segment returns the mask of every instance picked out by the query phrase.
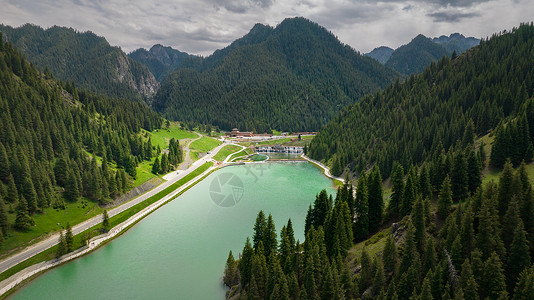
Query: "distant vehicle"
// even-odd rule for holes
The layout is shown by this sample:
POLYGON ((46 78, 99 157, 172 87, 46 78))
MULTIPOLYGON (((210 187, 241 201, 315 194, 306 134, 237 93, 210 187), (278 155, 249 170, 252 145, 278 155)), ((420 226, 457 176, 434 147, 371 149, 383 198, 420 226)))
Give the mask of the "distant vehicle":
POLYGON ((207 154, 210 154, 212 152, 208 151, 207 154))

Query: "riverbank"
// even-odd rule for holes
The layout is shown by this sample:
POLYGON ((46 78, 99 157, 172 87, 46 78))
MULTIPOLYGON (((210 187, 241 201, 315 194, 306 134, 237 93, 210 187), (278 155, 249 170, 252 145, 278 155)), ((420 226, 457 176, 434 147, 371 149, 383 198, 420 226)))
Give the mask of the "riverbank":
POLYGON ((13 275, 0 283, 0 296, 4 296, 8 292, 15 288, 20 284, 33 277, 47 270, 63 264, 89 253, 119 236, 145 217, 163 205, 174 199, 187 190, 199 182, 218 168, 213 162, 209 162, 209 167, 199 175, 188 181, 172 192, 141 210, 141 211, 111 229, 106 233, 90 239, 87 245, 78 249, 59 258, 39 263, 26 268, 13 275))
POLYGON ((340 184, 344 184, 346 180, 340 177, 333 176, 330 172, 330 168, 318 161, 312 159, 303 154, 303 155, 300 156, 307 161, 320 168, 321 169, 322 169, 324 175, 334 180, 334 181, 338 181, 342 183, 340 184))
MULTIPOLYGON (((107 233, 91 239, 88 244, 66 255, 60 259, 54 259, 43 262, 38 262, 29 266, 18 272, 14 268, 33 257, 45 252, 49 252, 57 245, 58 237, 54 236, 15 255, 21 256, 26 252, 31 252, 8 267, 4 267, 2 273, 13 270, 14 274, 0 282, 0 297, 4 297, 6 292, 11 291, 21 283, 49 269, 86 254, 92 251, 102 245, 110 241, 117 236, 159 207, 175 198, 200 181, 214 171, 219 167, 212 158, 224 145, 220 145, 212 150, 211 154, 193 163, 189 171, 183 171, 177 176, 144 194, 139 197, 109 211, 108 212, 112 225, 116 215, 122 220, 126 214, 127 219, 118 225, 114 227, 107 233), (209 161, 210 166, 207 169, 197 176, 190 180, 189 175, 202 168, 209 161), (136 212, 138 206, 142 206, 142 210, 132 216, 127 213, 130 211, 136 212), (156 201, 151 204, 151 198, 160 198, 153 201, 156 201), (46 246, 43 242, 47 242, 46 246)), ((75 236, 92 231, 102 222, 102 217, 99 215, 73 227, 73 232, 75 236)), ((1 262, 5 265, 9 260, 14 261, 15 257, 11 257, 1 262)))

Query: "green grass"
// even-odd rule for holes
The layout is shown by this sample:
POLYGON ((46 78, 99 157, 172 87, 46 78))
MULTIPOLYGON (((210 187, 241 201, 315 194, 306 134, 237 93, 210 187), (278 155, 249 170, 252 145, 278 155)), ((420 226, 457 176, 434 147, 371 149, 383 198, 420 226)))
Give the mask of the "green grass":
MULTIPOLYGON (((195 133, 187 131, 180 129, 180 124, 172 122, 169 129, 159 129, 156 131, 152 131, 148 133, 151 138, 152 146, 156 147, 159 145, 162 150, 168 148, 169 140, 173 138, 178 140, 187 139, 193 139, 199 137, 195 133)), ((147 132, 143 130, 143 134, 147 132)))
POLYGON ((227 145, 223 147, 213 158, 218 161, 224 161, 225 158, 229 155, 241 149, 241 147, 234 145, 227 145))
POLYGON ((211 150, 221 144, 221 142, 215 139, 208 137, 204 136, 199 139, 191 143, 189 147, 192 150, 196 150, 202 152, 207 152, 211 150))
POLYGON ((250 159, 253 161, 263 161, 267 159, 267 156, 258 154, 255 154, 250 157, 250 159))
POLYGON ((387 241, 387 237, 391 229, 392 228, 388 227, 378 232, 369 238, 363 241, 352 246, 352 247, 349 251, 349 258, 350 260, 354 259, 359 260, 362 252, 364 248, 365 248, 370 257, 376 256, 382 253, 387 241))
POLYGON ((189 156, 190 154, 190 158, 194 161, 197 161, 199 158, 199 152, 195 151, 190 151, 189 156))
POLYGON ((157 177, 162 177, 152 173, 152 167, 156 157, 154 157, 149 161, 142 161, 137 168, 137 174, 136 178, 134 182, 134 186, 138 186, 151 179, 157 177))
MULTIPOLYGON (((65 210, 56 210, 51 207, 45 208, 43 213, 37 213, 32 216, 36 224, 27 231, 22 232, 18 231, 10 231, 6 236, 1 248, 2 254, 21 246, 25 246, 30 242, 37 238, 40 238, 50 233, 59 231, 68 222, 72 225, 80 223, 96 215, 100 214, 103 210, 96 203, 86 199, 84 199, 74 203, 65 202, 66 208, 65 210)), ((13 224, 16 216, 14 212, 8 215, 9 224, 13 224)))
POLYGON ((240 157, 241 157, 252 154, 254 152, 251 149, 247 148, 234 154, 230 157, 229 161, 232 161, 240 157))

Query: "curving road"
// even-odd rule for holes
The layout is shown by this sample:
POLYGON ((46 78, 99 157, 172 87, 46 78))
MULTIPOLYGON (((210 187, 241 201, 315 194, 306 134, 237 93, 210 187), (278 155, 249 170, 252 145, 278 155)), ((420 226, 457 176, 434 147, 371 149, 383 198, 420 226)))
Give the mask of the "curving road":
MULTIPOLYGON (((140 203, 158 193, 187 175, 206 162, 210 161, 217 152, 227 144, 223 143, 222 144, 213 149, 210 153, 193 163, 185 170, 181 171, 170 179, 144 194, 108 211, 108 216, 111 217, 116 215, 140 203)), ((0 261, 0 273, 1 273, 26 260, 56 245, 59 239, 59 233, 58 233, 51 236, 46 239, 28 247, 23 250, 8 257, 0 261)), ((102 222, 102 215, 98 215, 72 227, 73 235, 76 235, 102 222)), ((189 154, 189 150, 187 150, 187 155, 189 154)))

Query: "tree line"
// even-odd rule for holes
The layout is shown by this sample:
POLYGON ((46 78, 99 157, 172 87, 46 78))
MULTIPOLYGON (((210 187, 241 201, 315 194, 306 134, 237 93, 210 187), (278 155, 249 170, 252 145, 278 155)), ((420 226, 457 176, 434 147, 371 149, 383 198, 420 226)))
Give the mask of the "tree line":
POLYGON ((141 129, 150 130, 161 127, 162 118, 143 103, 97 95, 93 93, 76 87, 73 82, 58 82, 48 73, 43 73, 25 60, 24 56, 9 43, 4 42, 0 37, 0 196, 3 209, 0 209, 0 218, 6 220, 9 214, 16 214, 15 222, 3 228, 4 235, 13 229, 28 230, 33 223, 32 216, 47 207, 64 208, 64 201, 75 202, 84 197, 103 204, 129 190, 136 175, 136 166, 140 161, 151 159, 155 152, 149 141, 141 135, 141 129))
POLYGON ((493 35, 490 39, 483 39, 480 44, 454 59, 444 58, 425 69, 422 74, 408 78, 404 83, 397 81, 384 90, 368 96, 356 103, 342 110, 340 114, 322 128, 307 150, 310 157, 325 162, 331 166, 336 176, 347 170, 356 174, 377 164, 385 179, 391 175, 393 162, 398 161, 406 170, 413 164, 420 164, 440 152, 442 147, 447 150, 462 140, 465 129, 471 122, 476 136, 482 136, 492 131, 497 140, 496 154, 503 150, 506 154, 497 156, 494 165, 502 167, 507 157, 511 157, 516 166, 523 160, 529 162, 531 151, 533 118, 532 109, 534 78, 534 46, 534 24, 523 24, 511 31, 493 35), (516 143, 519 148, 512 154, 510 147, 516 143), (515 141, 502 140, 501 136, 515 141))

